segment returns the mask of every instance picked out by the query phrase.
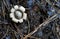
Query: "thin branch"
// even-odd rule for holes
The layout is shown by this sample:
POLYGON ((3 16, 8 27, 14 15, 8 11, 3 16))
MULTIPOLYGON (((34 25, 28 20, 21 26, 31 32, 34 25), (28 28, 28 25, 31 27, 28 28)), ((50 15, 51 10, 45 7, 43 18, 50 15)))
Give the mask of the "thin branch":
POLYGON ((28 39, 26 38, 30 36, 33 34, 40 28, 43 26, 44 26, 54 20, 58 18, 54 18, 59 14, 56 14, 53 16, 52 17, 41 24, 38 26, 40 27, 38 27, 32 32, 25 36, 24 39, 28 39))

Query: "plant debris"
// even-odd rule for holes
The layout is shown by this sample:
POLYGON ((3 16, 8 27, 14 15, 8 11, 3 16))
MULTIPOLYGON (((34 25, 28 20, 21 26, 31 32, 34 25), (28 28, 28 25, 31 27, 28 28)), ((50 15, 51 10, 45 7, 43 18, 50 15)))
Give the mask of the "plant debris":
MULTIPOLYGON (((60 39, 60 0, 0 0, 0 39, 60 39), (11 8, 15 6, 16 5, 23 6, 26 10, 27 11, 23 12, 27 14, 27 20, 23 20, 23 22, 21 23, 18 22, 18 23, 13 22, 12 19, 11 17, 10 19, 11 8)), ((16 14, 17 14, 17 13, 16 12, 16 14)))

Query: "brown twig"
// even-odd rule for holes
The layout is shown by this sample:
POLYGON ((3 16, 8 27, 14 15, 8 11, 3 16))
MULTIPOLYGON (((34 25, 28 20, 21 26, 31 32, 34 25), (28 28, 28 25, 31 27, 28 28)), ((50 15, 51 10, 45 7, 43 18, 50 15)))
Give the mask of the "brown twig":
POLYGON ((59 14, 56 14, 53 16, 52 17, 41 24, 32 32, 25 36, 23 39, 27 39, 27 37, 29 37, 33 34, 40 28, 43 26, 44 26, 57 18, 54 18, 59 14))

